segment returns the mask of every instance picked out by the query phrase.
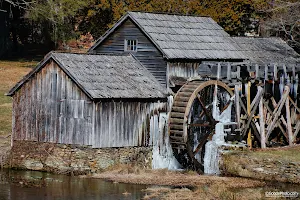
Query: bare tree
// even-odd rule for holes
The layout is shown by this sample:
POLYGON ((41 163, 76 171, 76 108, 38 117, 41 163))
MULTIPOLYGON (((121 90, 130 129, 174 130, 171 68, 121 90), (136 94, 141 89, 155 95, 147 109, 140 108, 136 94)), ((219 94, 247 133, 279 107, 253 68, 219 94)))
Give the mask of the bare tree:
POLYGON ((285 40, 288 44, 294 48, 299 52, 300 50, 300 0, 276 0, 271 2, 271 4, 269 8, 263 11, 266 15, 265 19, 261 21, 261 27, 266 31, 263 34, 274 36, 278 36, 285 40))
POLYGON ((31 5, 35 2, 30 0, 29 1, 23 0, 2 0, 5 2, 9 3, 10 5, 24 9, 29 8, 27 7, 31 7, 31 5))

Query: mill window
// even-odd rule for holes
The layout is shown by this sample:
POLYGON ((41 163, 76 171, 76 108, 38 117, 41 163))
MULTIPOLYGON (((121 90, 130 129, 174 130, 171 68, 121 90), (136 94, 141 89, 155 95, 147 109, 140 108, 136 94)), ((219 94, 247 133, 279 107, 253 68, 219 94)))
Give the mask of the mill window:
POLYGON ((125 39, 124 43, 125 41, 124 47, 124 51, 137 51, 137 40, 129 40, 125 39))

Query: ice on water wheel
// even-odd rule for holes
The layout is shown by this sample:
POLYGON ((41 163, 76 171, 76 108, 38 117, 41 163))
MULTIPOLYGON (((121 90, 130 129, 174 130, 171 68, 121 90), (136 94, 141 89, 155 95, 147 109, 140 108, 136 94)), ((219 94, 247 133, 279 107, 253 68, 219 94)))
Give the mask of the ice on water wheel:
POLYGON ((212 113, 213 107, 214 93, 217 100, 220 111, 221 112, 227 108, 233 93, 229 87, 223 82, 216 80, 203 81, 199 80, 194 80, 189 82, 188 82, 180 88, 175 97, 169 118, 169 131, 170 141, 175 157, 183 167, 192 168, 200 172, 203 172, 203 168, 204 146, 208 139, 214 132, 215 126, 217 122, 213 117, 212 113))

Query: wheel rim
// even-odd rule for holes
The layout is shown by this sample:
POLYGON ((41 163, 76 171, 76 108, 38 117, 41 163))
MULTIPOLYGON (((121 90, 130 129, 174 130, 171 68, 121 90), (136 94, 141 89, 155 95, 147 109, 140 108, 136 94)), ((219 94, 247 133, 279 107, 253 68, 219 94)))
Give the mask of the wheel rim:
POLYGON ((225 84, 220 81, 214 80, 204 82, 197 80, 186 83, 180 90, 179 90, 175 97, 169 120, 169 128, 170 140, 175 156, 184 167, 193 168, 203 172, 203 159, 204 153, 203 148, 209 136, 213 134, 216 122, 212 115, 212 105, 213 97, 216 87, 218 92, 216 93, 220 103, 219 107, 221 111, 226 108, 230 98, 233 94, 230 88, 225 84), (177 137, 174 133, 178 133, 177 137), (225 97, 226 101, 223 101, 225 97))

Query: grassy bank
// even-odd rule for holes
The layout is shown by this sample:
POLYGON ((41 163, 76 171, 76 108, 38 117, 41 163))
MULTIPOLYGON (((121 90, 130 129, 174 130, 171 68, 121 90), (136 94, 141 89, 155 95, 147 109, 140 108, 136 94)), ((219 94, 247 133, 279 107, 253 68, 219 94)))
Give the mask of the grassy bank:
MULTIPOLYGON (((119 182, 124 183, 142 184, 151 185, 144 191, 145 193, 144 200, 152 199, 173 200, 209 200, 213 199, 224 200, 249 200, 266 199, 265 192, 272 191, 272 192, 289 191, 296 191, 300 194, 299 185, 274 182, 237 177, 227 177, 203 175, 199 175, 195 172, 191 171, 169 171, 165 169, 159 170, 152 170, 140 169, 130 166, 122 165, 117 168, 98 174, 82 177, 95 178, 99 178, 111 181, 118 185, 119 182)), ((271 200, 276 198, 267 198, 271 200)))
POLYGON ((0 83, 0 136, 6 136, 10 134, 11 132, 11 123, 12 103, 11 98, 4 95, 6 94, 11 87, 12 87, 25 75, 30 71, 32 67, 36 65, 37 61, 0 61, 0 78, 1 76, 0 83))

